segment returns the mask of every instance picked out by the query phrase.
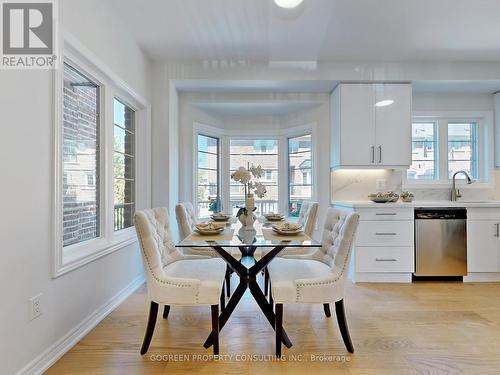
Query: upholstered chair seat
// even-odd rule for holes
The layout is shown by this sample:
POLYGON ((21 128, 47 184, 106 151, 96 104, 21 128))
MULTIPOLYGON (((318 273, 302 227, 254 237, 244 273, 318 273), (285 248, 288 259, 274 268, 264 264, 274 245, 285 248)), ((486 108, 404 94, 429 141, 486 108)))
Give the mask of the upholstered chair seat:
POLYGON ((283 311, 283 304, 296 303, 302 303, 323 304, 326 316, 330 316, 329 303, 335 303, 337 318, 346 349, 350 352, 354 351, 346 323, 343 303, 345 284, 347 278, 348 266, 354 236, 358 225, 359 215, 355 213, 329 208, 327 212, 322 239, 322 246, 312 253, 273 259, 268 265, 271 287, 271 294, 270 298, 276 305, 276 355, 281 356, 281 326, 283 311))
POLYGON ((212 317, 212 332, 214 339, 214 353, 218 355, 218 307, 219 301, 224 305, 224 280, 226 273, 226 265, 222 259, 205 256, 187 255, 179 251, 173 243, 170 231, 169 218, 166 208, 156 208, 137 211, 134 216, 135 227, 140 244, 150 303, 150 311, 146 333, 140 354, 145 354, 149 347, 156 322, 159 304, 165 305, 163 316, 166 319, 171 305, 210 305, 212 317))

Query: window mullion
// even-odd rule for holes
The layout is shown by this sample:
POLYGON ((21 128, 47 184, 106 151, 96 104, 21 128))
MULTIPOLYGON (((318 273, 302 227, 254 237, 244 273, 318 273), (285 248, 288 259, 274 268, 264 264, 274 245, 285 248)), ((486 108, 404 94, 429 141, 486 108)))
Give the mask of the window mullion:
POLYGON ((439 176, 439 180, 443 182, 448 182, 448 119, 440 119, 437 121, 439 130, 438 134, 439 138, 438 137, 439 151, 438 149, 439 157, 439 171, 438 169, 439 176))

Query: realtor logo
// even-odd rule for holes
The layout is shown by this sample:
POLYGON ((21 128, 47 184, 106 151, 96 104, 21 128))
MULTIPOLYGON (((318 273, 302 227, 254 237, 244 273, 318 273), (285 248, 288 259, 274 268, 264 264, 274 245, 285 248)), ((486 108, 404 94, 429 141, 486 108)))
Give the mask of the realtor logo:
POLYGON ((2 1, 1 6, 2 33, 1 64, 1 68, 27 69, 39 69, 54 68, 56 58, 55 53, 55 5, 54 1, 49 0, 47 1, 26 2, 12 1, 2 1))

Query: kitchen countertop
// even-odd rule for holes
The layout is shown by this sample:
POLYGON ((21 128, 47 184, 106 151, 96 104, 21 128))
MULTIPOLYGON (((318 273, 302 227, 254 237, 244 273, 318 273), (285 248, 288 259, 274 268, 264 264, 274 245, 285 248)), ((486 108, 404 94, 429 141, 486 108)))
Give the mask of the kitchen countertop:
POLYGON ((449 201, 445 200, 433 201, 416 200, 408 203, 399 201, 394 203, 377 203, 367 200, 365 201, 332 201, 331 205, 339 206, 349 208, 406 208, 423 207, 427 208, 434 207, 454 207, 477 208, 500 208, 500 200, 485 200, 481 201, 477 200, 473 201, 462 200, 456 201, 449 201))

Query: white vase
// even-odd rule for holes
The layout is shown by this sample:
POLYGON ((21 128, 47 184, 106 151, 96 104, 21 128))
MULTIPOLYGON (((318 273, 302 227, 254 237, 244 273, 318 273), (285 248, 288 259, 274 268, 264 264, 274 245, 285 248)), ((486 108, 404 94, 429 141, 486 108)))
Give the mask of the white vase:
POLYGON ((241 223, 243 228, 246 230, 254 230, 253 226, 256 220, 256 216, 252 212, 248 212, 246 213, 242 213, 238 218, 241 223))
POLYGON ((253 210, 255 206, 255 201, 254 196, 252 193, 248 193, 245 198, 245 206, 248 211, 253 211, 253 210))
POLYGON ((247 228, 243 227, 239 229, 238 234, 242 242, 246 245, 250 246, 254 243, 256 235, 256 230, 253 228, 247 228))

